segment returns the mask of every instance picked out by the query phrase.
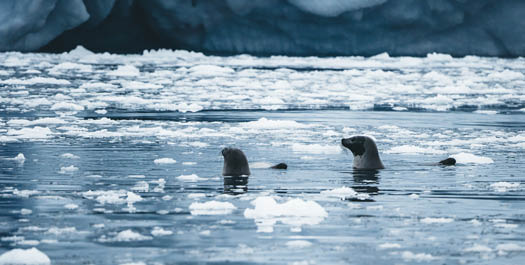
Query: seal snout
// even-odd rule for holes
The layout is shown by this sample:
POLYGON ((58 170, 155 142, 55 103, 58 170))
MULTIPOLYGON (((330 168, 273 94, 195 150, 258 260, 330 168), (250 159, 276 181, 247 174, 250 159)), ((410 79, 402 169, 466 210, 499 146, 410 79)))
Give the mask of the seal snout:
POLYGON ((353 136, 355 137, 345 138, 341 139, 341 144, 345 147, 351 150, 354 156, 358 156, 364 154, 366 150, 365 148, 365 144, 366 138, 362 136, 353 136))

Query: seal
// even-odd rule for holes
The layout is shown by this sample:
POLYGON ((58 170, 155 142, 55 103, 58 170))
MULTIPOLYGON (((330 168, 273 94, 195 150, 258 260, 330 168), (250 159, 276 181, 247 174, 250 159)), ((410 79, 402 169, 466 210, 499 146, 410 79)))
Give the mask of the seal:
POLYGON ((288 167, 286 163, 281 163, 277 164, 273 166, 272 166, 269 168, 276 169, 281 169, 286 170, 288 167))
POLYGON ((354 156, 353 165, 354 169, 383 169, 384 167, 380 158, 377 147, 373 139, 367 136, 354 136, 349 138, 343 138, 341 141, 342 145, 347 148, 350 149, 354 156))
POLYGON ((243 176, 241 175, 247 176, 251 174, 248 163, 248 161, 244 153, 240 149, 234 148, 225 148, 221 151, 224 158, 224 162, 222 175, 225 176, 243 176))

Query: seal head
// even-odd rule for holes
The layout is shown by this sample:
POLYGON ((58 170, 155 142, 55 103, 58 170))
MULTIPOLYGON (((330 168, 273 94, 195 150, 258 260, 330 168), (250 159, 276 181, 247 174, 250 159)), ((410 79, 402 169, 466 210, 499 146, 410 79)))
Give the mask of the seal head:
POLYGON ((456 164, 456 160, 455 159, 450 157, 451 158, 448 158, 439 162, 438 164, 441 165, 448 166, 452 166, 456 164))
POLYGON ((224 158, 224 163, 222 175, 225 176, 240 176, 244 175, 247 176, 251 174, 246 156, 240 149, 234 148, 225 148, 221 151, 224 158))
POLYGON ((343 138, 341 142, 343 146, 349 149, 353 154, 354 158, 353 163, 353 167, 356 169, 383 169, 384 167, 379 156, 377 147, 373 139, 367 136, 355 136, 348 138, 343 138))

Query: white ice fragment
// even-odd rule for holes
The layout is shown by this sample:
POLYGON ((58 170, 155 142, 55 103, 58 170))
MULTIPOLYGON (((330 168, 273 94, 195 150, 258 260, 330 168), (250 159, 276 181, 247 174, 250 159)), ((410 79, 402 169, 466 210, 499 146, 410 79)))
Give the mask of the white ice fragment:
POLYGON ((454 219, 450 218, 441 217, 439 218, 435 218, 428 217, 421 219, 420 222, 426 224, 444 223, 450 223, 454 221, 454 219))
POLYGON ((72 173, 79 170, 78 169, 78 168, 73 165, 72 165, 65 167, 61 167, 59 173, 62 174, 68 174, 72 173))
POLYGON ((484 245, 476 244, 472 246, 464 249, 463 251, 466 252, 491 252, 492 250, 491 248, 484 245))
POLYGON ((499 244, 496 246, 496 250, 500 251, 504 251, 508 252, 513 251, 525 251, 525 246, 521 246, 517 244, 513 243, 506 243, 504 244, 499 244))
POLYGON ((50 138, 52 134, 51 130, 49 128, 45 127, 36 126, 32 128, 23 128, 19 130, 11 129, 8 130, 7 135, 11 135, 18 139, 39 139, 50 138))
POLYGON ((12 158, 7 158, 7 160, 12 160, 20 163, 24 163, 26 159, 23 153, 19 153, 18 155, 12 158))
POLYGON ((404 154, 445 154, 446 152, 444 151, 431 148, 427 148, 411 145, 403 145, 399 146, 396 146, 384 152, 389 154, 393 153, 404 154))
POLYGON ((310 241, 302 240, 292 240, 294 241, 290 241, 286 242, 286 246, 290 248, 304 248, 312 246, 312 243, 310 241))
POLYGON ((493 189, 498 192, 505 192, 509 191, 516 190, 520 187, 520 183, 516 182, 495 182, 497 183, 493 183, 489 186, 493 189))
POLYGON ((198 163, 194 162, 183 162, 182 165, 195 165, 198 163))
POLYGON ((295 152, 303 153, 316 154, 337 154, 341 153, 341 147, 336 145, 330 145, 310 144, 306 144, 294 143, 292 146, 292 150, 295 152))
POLYGON ((171 158, 158 158, 160 159, 155 159, 154 162, 156 164, 172 164, 176 163, 176 160, 175 160, 171 158))
POLYGON ((154 227, 151 233, 154 237, 163 236, 172 235, 173 233, 172 231, 166 230, 165 230, 161 227, 154 227))
POLYGON ((417 262, 425 261, 429 261, 438 259, 430 254, 422 253, 413 253, 409 251, 405 251, 403 252, 402 253, 402 257, 404 260, 411 261, 419 261, 417 262))
POLYGON ((151 240, 154 238, 152 237, 143 235, 137 232, 132 231, 131 229, 127 229, 118 233, 116 236, 112 237, 108 237, 104 235, 98 239, 101 242, 122 242, 141 241, 151 240))
POLYGON ((70 204, 63 205, 65 206, 63 207, 69 210, 74 210, 78 208, 78 205, 70 203, 70 204))
POLYGON ((78 158, 80 157, 73 154, 69 153, 65 153, 61 155, 62 158, 73 159, 80 159, 78 158))
POLYGON ((109 72, 106 74, 110 76, 129 77, 132 77, 140 75, 140 70, 134 66, 132 65, 119 65, 117 69, 109 72))
POLYGON ((273 232, 273 227, 278 221, 299 228, 303 225, 313 225, 318 224, 324 220, 328 215, 324 208, 314 201, 306 201, 296 198, 281 204, 277 203, 273 197, 263 196, 257 198, 251 202, 256 207, 252 209, 246 209, 244 213, 245 218, 254 219, 255 222, 258 228, 258 232, 273 232))
POLYGON ((455 159, 458 164, 471 164, 469 163, 476 164, 490 164, 494 162, 491 158, 487 157, 479 156, 469 153, 466 153, 462 152, 464 153, 460 153, 453 155, 450 156, 455 159))
POLYGON ((401 245, 396 243, 383 243, 378 246, 378 248, 383 249, 388 249, 401 248, 401 245))
POLYGON ((4 252, 0 257, 0 265, 47 265, 52 264, 48 256, 34 247, 30 249, 14 249, 4 252))
POLYGON ((23 215, 28 215, 32 213, 32 210, 23 208, 23 209, 20 210, 20 214, 23 215))
POLYGON ((52 105, 50 109, 56 111, 80 111, 84 110, 84 106, 79 105, 74 103, 68 102, 60 102, 52 105))
POLYGON ((176 178, 183 181, 194 182, 202 180, 207 180, 206 178, 202 178, 195 174, 190 174, 192 175, 181 175, 176 178))
POLYGON ((269 168, 273 165, 267 162, 253 162, 255 163, 250 163, 250 168, 269 168))
POLYGON ((145 181, 140 181, 136 183, 135 186, 134 186, 130 189, 137 192, 148 192, 149 190, 149 184, 145 181))
POLYGON ((418 194, 412 193, 414 194, 410 194, 409 197, 412 199, 418 199, 420 196, 418 194))
POLYGON ((209 201, 207 202, 202 203, 196 202, 192 203, 189 207, 189 209, 192 215, 222 215, 229 214, 235 210, 236 209, 237 209, 233 204, 229 202, 209 201))
POLYGON ((343 187, 330 190, 323 191, 322 190, 320 194, 332 197, 338 197, 342 199, 349 199, 366 200, 370 198, 369 194, 363 193, 359 193, 357 192, 353 189, 349 187, 343 186, 343 187))
POLYGON ((257 129, 289 129, 306 128, 311 127, 311 126, 294 121, 290 120, 270 120, 266 118, 263 117, 256 121, 241 123, 240 126, 243 127, 257 129))

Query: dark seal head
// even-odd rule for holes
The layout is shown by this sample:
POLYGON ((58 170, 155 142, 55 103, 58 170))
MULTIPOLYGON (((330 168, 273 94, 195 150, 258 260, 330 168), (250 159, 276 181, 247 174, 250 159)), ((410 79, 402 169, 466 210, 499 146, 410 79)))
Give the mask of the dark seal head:
POLYGON ((281 169, 286 170, 288 166, 287 165, 286 163, 280 163, 271 167, 273 169, 281 169))
POLYGON ((222 176, 237 176, 246 175, 246 176, 251 174, 246 156, 240 149, 234 148, 225 148, 221 151, 224 158, 224 163, 222 176))
POLYGON ((356 169, 383 169, 384 167, 379 156, 377 147, 373 139, 367 136, 355 136, 348 138, 343 138, 341 142, 343 146, 349 149, 353 154, 354 158, 353 163, 353 167, 356 169))
POLYGON ((439 162, 438 164, 441 165, 448 166, 452 166, 456 164, 456 160, 455 159, 450 157, 451 158, 448 158, 439 162))

